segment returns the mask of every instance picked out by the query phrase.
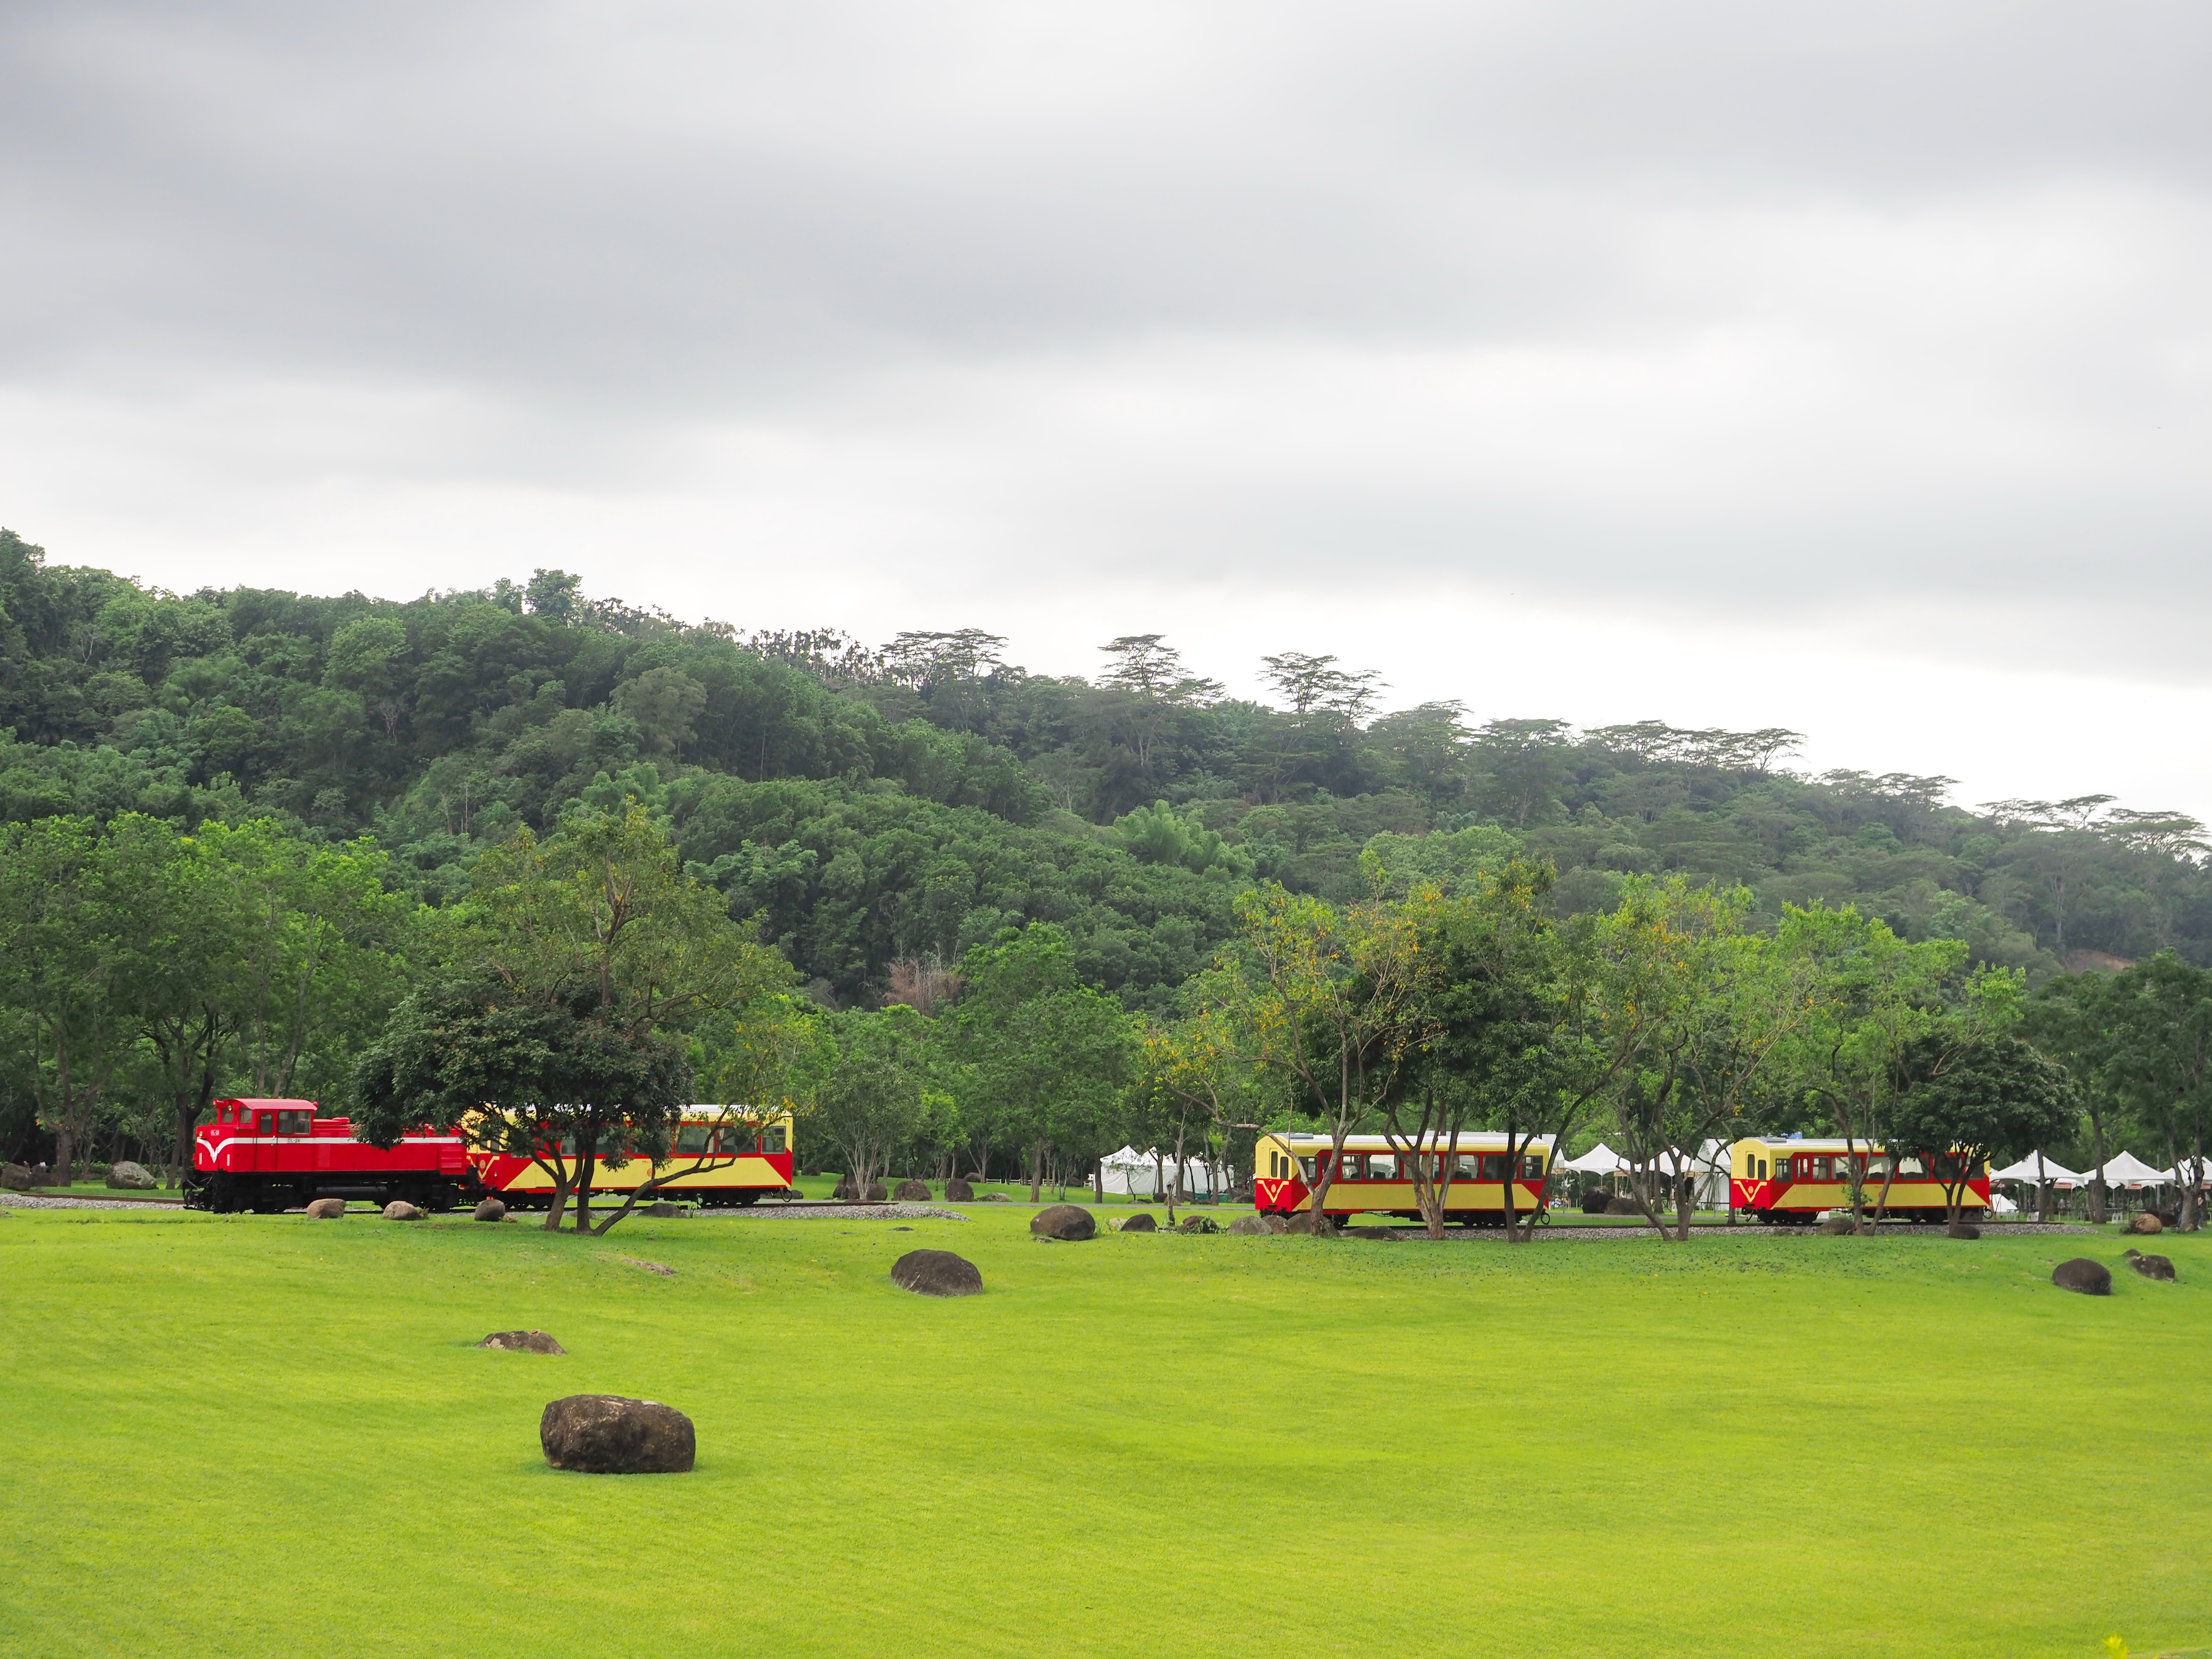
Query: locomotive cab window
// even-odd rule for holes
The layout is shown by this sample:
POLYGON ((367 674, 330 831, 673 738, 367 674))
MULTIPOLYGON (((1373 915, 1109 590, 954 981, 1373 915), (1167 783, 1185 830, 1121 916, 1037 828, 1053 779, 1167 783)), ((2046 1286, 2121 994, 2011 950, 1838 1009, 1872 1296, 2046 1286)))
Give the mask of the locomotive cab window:
POLYGON ((256 1114, 255 1129, 257 1133, 264 1134, 273 1133, 275 1130, 274 1120, 276 1115, 271 1112, 264 1111, 256 1114))
POLYGON ((276 1133, 280 1134, 307 1134, 310 1133, 310 1112, 304 1110, 283 1110, 276 1113, 276 1133))

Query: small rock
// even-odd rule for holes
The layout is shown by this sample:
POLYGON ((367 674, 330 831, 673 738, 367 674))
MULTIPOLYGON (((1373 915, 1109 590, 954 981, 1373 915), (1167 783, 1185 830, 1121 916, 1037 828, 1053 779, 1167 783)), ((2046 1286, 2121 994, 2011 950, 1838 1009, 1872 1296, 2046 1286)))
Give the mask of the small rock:
POLYGON ((2144 1277, 2163 1282, 2173 1282, 2177 1275, 2171 1260, 2160 1255, 2146 1255, 2131 1249, 2124 1253, 2134 1270, 2144 1277))
POLYGON ((2052 1272, 2051 1282, 2058 1287, 2089 1295, 2103 1296, 2111 1294, 2111 1273, 2102 1264, 2086 1258, 2075 1258, 2058 1264, 2052 1272))
POLYGON ((473 1220, 494 1223, 503 1221, 507 1215, 507 1208, 502 1200, 495 1198, 486 1198, 479 1202, 473 1211, 473 1220))
POLYGON ((892 1195, 897 1202, 927 1202, 932 1200, 933 1194, 927 1183, 917 1179, 907 1179, 898 1183, 892 1195))
POLYGON ((414 1204, 403 1200, 395 1200, 385 1206, 382 1212, 382 1218, 388 1220, 411 1221, 424 1219, 424 1212, 414 1204))
POLYGON ((1947 1231, 1948 1237, 1965 1240, 1978 1240, 1981 1236, 1979 1228, 1972 1224, 1960 1222, 1948 1227, 1947 1231))
POLYGON ((567 1351, 551 1334, 538 1330, 520 1330, 491 1334, 475 1346, 479 1348, 520 1352, 551 1355, 563 1355, 567 1351))
POLYGON ((1187 1234, 1217 1234, 1222 1231, 1221 1226, 1212 1218, 1203 1215, 1194 1214, 1186 1218, 1180 1224, 1179 1231, 1187 1234))
POLYGON ((1114 1224, 1118 1231, 1127 1232, 1158 1231, 1158 1224, 1150 1212, 1139 1212, 1117 1220, 1114 1224))
POLYGON ((1245 1236, 1264 1235, 1267 1231, 1264 1218, 1256 1213, 1246 1212, 1237 1217, 1228 1224, 1227 1231, 1232 1235, 1245 1236))
POLYGON ((158 1188, 158 1180, 138 1163, 126 1160, 113 1164, 106 1174, 105 1183, 109 1188, 125 1190, 153 1190, 158 1188))
POLYGON ((1831 1216, 1824 1219, 1819 1225, 1819 1231, 1825 1236, 1852 1236, 1857 1230, 1850 1217, 1847 1215, 1831 1216))
POLYGON ((672 1267, 644 1260, 623 1257, 619 1259, 626 1263, 661 1276, 674 1276, 676 1270, 672 1267))
POLYGON ((344 1200, 332 1197, 314 1200, 307 1206, 305 1213, 307 1218, 316 1220, 341 1218, 346 1214, 347 1205, 344 1200))
POLYGON ((937 1249, 918 1249, 905 1254, 893 1266, 890 1277, 898 1286, 917 1294, 940 1297, 964 1296, 980 1293, 983 1288, 979 1269, 972 1263, 953 1253, 937 1249))
POLYGON ((2155 1213, 2145 1210, 2131 1218, 2125 1230, 2129 1234, 2142 1235, 2156 1235, 2163 1230, 2163 1224, 2155 1213))
POLYGON ((973 1186, 965 1179, 955 1178, 946 1182, 944 1196, 947 1202, 973 1202, 975 1198, 973 1186))
POLYGON ((545 1408, 540 1425, 541 1443, 548 1463, 558 1469, 595 1474, 653 1474, 689 1472, 696 1462, 696 1433, 689 1417, 659 1402, 601 1395, 581 1395, 555 1401, 545 1408))
POLYGON ((1091 1239, 1097 1234, 1096 1220, 1091 1212, 1078 1206, 1058 1204, 1042 1208, 1031 1218, 1030 1230, 1036 1237, 1045 1239, 1073 1242, 1091 1239))
POLYGON ((985 1194, 975 1201, 983 1202, 1011 1202, 1009 1196, 1002 1193, 994 1193, 985 1194))
POLYGON ((644 1212, 650 1217, 664 1218, 684 1218, 690 1213, 689 1206, 675 1202, 665 1200, 658 1200, 647 1206, 644 1212))
POLYGON ((0 1188, 27 1192, 32 1185, 32 1173, 28 1166, 9 1164, 0 1166, 0 1188))

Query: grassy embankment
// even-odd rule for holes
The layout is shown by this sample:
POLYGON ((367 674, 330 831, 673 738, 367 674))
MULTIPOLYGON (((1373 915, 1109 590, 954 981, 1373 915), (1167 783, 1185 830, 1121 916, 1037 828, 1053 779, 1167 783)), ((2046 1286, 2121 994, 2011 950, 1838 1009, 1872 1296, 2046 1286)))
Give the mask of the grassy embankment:
POLYGON ((983 1654, 1245 1651, 1255 1644, 1334 1653, 2094 1655, 2112 1631, 2142 1651, 2212 1642, 2212 1469, 2201 1360, 2212 1330, 2212 1239, 2165 1239, 2181 1284, 2119 1275, 2108 1301, 2063 1294, 2044 1282, 2053 1257, 2080 1250, 2117 1263, 2121 1240, 1778 1237, 1761 1229, 1666 1243, 1447 1244, 1110 1235, 1081 1246, 1032 1243, 1024 1206, 989 1205, 963 1225, 732 1218, 633 1222, 603 1240, 549 1237, 527 1226, 15 1210, 0 1222, 0 1443, 9 1445, 0 1526, 0 1647, 48 1654, 273 1655, 375 1644, 428 1655, 519 1650, 983 1654), (700 1467, 684 1477, 596 1479, 549 1471, 535 1441, 544 1401, 585 1390, 638 1394, 681 1406, 699 1425, 700 1467), (914 1245, 953 1247, 981 1265, 986 1296, 930 1302, 890 1286, 888 1264, 914 1245), (563 1340, 565 1359, 473 1351, 485 1331, 534 1325, 563 1340))

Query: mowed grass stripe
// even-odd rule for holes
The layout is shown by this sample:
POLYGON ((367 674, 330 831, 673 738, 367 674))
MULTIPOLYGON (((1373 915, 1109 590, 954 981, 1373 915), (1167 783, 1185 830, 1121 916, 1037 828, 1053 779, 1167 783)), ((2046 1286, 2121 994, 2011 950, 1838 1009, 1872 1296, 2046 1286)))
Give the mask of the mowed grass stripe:
POLYGON ((188 1632, 193 1652, 254 1655, 376 1638, 456 1655, 587 1632, 586 1650, 684 1641, 714 1652, 1117 1653, 1288 1644, 1320 1652, 2093 1654, 2110 1630, 2143 1649, 2212 1642, 2202 1567, 2212 1532, 2199 1357, 2212 1328, 2212 1253, 2197 1237, 2163 1240, 2183 1282, 2159 1286, 2120 1270, 2109 1300, 2067 1296, 2046 1283, 2062 1254, 2118 1261, 2119 1239, 1855 1240, 1708 1233, 1685 1248, 1644 1241, 1501 1246, 1109 1235, 1079 1246, 1032 1242, 1023 1208, 985 1206, 969 1224, 726 1218, 629 1222, 604 1240, 551 1239, 529 1227, 18 1211, 0 1224, 0 1423, 9 1459, 0 1634, 53 1653, 148 1652, 153 1632, 188 1632), (538 1411, 556 1395, 603 1390, 666 1400, 699 1424, 700 1465, 689 1477, 593 1480, 546 1470, 535 1442, 538 1411), (982 1267, 984 1297, 937 1302, 890 1286, 890 1261, 919 1245, 957 1249, 982 1267), (553 1329, 568 1358, 475 1351, 489 1330, 553 1329))

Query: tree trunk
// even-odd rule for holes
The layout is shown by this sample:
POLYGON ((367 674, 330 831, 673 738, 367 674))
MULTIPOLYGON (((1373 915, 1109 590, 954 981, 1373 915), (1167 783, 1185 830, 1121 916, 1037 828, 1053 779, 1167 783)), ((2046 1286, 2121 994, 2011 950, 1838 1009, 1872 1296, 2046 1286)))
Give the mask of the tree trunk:
POLYGON ((2093 1109, 2090 1113, 2093 1133, 2093 1153, 2095 1162, 2087 1193, 2087 1218, 2092 1224, 2102 1224, 2107 1218, 2106 1193, 2102 1174, 2106 1158, 2101 1113, 2093 1109))
POLYGON ((76 1134, 65 1118, 56 1130, 56 1160, 54 1174, 56 1185, 65 1188, 70 1184, 76 1139, 76 1134))
POLYGON ((1035 1147, 1032 1158, 1030 1200, 1032 1205, 1040 1204, 1043 1176, 1046 1144, 1041 1139, 1035 1147))
POLYGON ((1093 1171, 1094 1202, 1103 1206, 1105 1201, 1103 1183, 1103 1157, 1095 1160, 1093 1171))
POLYGON ((574 1192, 575 1212, 574 1231, 586 1234, 590 1229, 590 1200, 596 1162, 596 1144, 580 1148, 574 1192))

